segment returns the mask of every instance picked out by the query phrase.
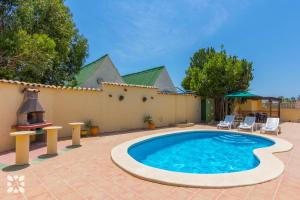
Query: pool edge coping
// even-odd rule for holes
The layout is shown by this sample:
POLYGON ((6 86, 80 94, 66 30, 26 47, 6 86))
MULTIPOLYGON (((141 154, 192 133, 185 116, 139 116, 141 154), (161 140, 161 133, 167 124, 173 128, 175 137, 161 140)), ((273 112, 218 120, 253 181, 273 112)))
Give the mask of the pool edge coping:
POLYGON ((273 154, 275 153, 288 151, 293 148, 293 144, 283 139, 274 136, 245 132, 234 130, 197 129, 171 131, 144 136, 119 144, 111 150, 111 157, 113 162, 122 169, 139 178, 163 184, 179 186, 192 187, 221 188, 251 185, 266 182, 276 178, 282 174, 284 170, 284 163, 273 154), (255 168, 248 170, 239 172, 216 174, 194 174, 175 172, 154 168, 143 164, 133 159, 128 153, 128 149, 130 146, 142 141, 156 137, 172 134, 186 132, 193 132, 196 131, 208 131, 233 132, 243 134, 252 135, 268 139, 276 143, 271 146, 255 149, 254 153, 260 161, 260 164, 255 168))

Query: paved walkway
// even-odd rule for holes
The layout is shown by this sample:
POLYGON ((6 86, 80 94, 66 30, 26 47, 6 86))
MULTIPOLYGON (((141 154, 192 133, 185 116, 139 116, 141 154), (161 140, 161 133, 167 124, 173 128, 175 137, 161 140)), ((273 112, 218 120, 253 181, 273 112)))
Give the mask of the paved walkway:
MULTIPOLYGON (((65 153, 16 171, 12 168, 7 167, 0 171, 0 199, 60 199, 64 200, 91 199, 113 199, 117 200, 126 199, 165 200, 198 200, 221 199, 239 200, 242 199, 278 199, 287 200, 300 199, 300 124, 294 123, 285 123, 281 125, 282 127, 282 133, 279 137, 285 138, 294 144, 294 148, 290 151, 276 154, 286 165, 285 172, 277 179, 261 184, 251 186, 223 189, 187 188, 163 185, 146 181, 136 178, 125 172, 118 167, 111 161, 110 152, 113 147, 125 141, 138 137, 159 132, 167 131, 180 130, 177 128, 168 128, 151 131, 139 131, 107 135, 99 137, 83 139, 82 147, 70 150, 65 153), (7 193, 7 175, 25 175, 25 194, 20 194, 7 193)), ((213 128, 211 127, 202 125, 198 125, 191 128, 213 128)))

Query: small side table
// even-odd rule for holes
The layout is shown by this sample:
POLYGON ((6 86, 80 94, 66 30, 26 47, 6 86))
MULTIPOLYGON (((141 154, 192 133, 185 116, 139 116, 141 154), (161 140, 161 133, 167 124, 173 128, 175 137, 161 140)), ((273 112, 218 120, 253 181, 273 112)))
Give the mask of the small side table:
POLYGON ((261 129, 265 123, 255 123, 255 127, 254 125, 256 131, 261 129))
POLYGON ((15 136, 16 138, 16 157, 15 159, 16 165, 24 165, 29 164, 29 153, 30 139, 30 135, 34 135, 35 133, 35 131, 17 131, 19 132, 14 132, 10 133, 10 136, 15 136))
POLYGON ((62 128, 61 126, 48 126, 50 127, 46 127, 42 129, 47 131, 47 154, 51 155, 52 154, 57 154, 57 146, 58 134, 58 130, 62 128))
POLYGON ((83 122, 72 122, 74 123, 69 123, 70 126, 71 124, 72 130, 72 145, 75 145, 79 146, 80 144, 80 137, 81 125, 85 125, 84 124, 83 122))

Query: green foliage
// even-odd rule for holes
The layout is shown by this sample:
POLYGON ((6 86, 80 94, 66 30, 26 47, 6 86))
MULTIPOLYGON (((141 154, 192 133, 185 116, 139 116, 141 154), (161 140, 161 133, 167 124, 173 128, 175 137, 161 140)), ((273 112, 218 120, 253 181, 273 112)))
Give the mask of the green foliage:
POLYGON ((86 130, 87 129, 91 129, 93 125, 92 120, 88 120, 84 123, 85 125, 86 130))
POLYGON ((146 115, 144 118, 144 123, 153 123, 153 120, 151 116, 150 115, 146 115))
POLYGON ((291 103, 293 103, 300 100, 299 95, 297 98, 293 97, 288 98, 290 97, 288 97, 286 98, 282 96, 278 97, 281 98, 282 102, 291 103))
POLYGON ((223 96, 226 94, 241 91, 245 91, 249 89, 250 82, 253 78, 252 71, 252 63, 247 61, 246 59, 240 59, 236 56, 227 55, 226 51, 221 46, 221 51, 217 52, 214 48, 201 49, 193 55, 191 59, 190 66, 186 72, 186 76, 182 82, 183 88, 187 90, 191 90, 195 92, 202 97, 206 97, 215 99, 215 115, 217 121, 223 118, 224 111, 224 107, 223 96))
POLYGON ((219 53, 212 48, 208 48, 206 49, 201 49, 193 55, 191 59, 190 66, 186 72, 186 76, 183 81, 182 85, 184 89, 189 90, 195 91, 198 95, 206 97, 217 98, 223 97, 225 94, 234 92, 247 90, 249 88, 250 82, 253 78, 252 71, 252 63, 244 59, 239 59, 235 56, 231 56, 227 55, 226 51, 222 49, 219 53))
POLYGON ((278 98, 282 100, 280 101, 284 101, 284 96, 280 96, 278 98))
POLYGON ((16 73, 16 77, 20 80, 31 82, 39 82, 39 83, 43 82, 43 78, 48 71, 52 70, 53 62, 57 54, 55 50, 56 45, 54 41, 45 34, 36 34, 30 35, 25 31, 19 31, 17 34, 17 50, 16 54, 22 58, 18 63, 17 69, 20 72, 16 73))
POLYGON ((74 76, 80 69, 87 54, 87 41, 83 36, 79 34, 72 19, 72 16, 69 10, 64 4, 64 0, 2 0, 0 3, 0 78, 20 80, 24 81, 41 83, 62 85, 66 82, 74 82, 74 76))

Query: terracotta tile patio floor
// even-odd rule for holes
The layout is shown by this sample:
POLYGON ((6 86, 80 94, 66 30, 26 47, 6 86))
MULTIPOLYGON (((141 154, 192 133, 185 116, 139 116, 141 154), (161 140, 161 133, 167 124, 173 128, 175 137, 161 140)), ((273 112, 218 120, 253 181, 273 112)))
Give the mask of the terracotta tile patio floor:
MULTIPOLYGON (((83 138, 82 147, 74 149, 52 158, 47 159, 41 162, 35 163, 26 168, 14 171, 14 168, 5 168, 0 171, 0 199, 60 199, 64 200, 89 199, 113 199, 117 200, 126 199, 163 200, 194 200, 227 199, 233 200, 248 199, 280 199, 285 200, 300 199, 300 124, 294 123, 285 123, 281 125, 282 129, 282 133, 279 137, 285 138, 294 144, 294 148, 290 151, 276 154, 285 164, 285 171, 281 176, 274 180, 264 183, 251 186, 222 189, 188 188, 171 186, 145 181, 130 175, 119 168, 111 161, 110 152, 113 147, 125 141, 138 137, 159 132, 167 131, 180 130, 177 128, 167 128, 150 131, 138 131, 123 133, 116 133, 99 137, 89 138, 83 138), (7 193, 7 175, 25 175, 25 193, 20 194, 7 193)), ((202 125, 197 125, 190 128, 211 129, 214 127, 202 125)))

